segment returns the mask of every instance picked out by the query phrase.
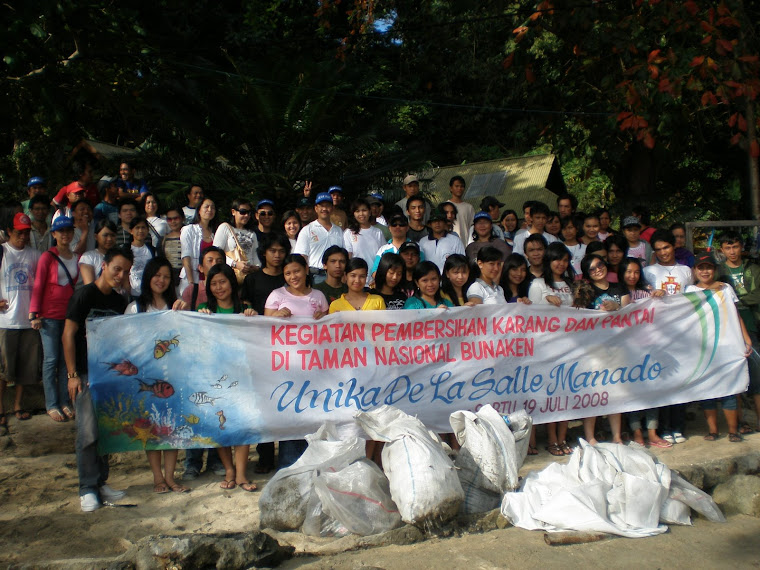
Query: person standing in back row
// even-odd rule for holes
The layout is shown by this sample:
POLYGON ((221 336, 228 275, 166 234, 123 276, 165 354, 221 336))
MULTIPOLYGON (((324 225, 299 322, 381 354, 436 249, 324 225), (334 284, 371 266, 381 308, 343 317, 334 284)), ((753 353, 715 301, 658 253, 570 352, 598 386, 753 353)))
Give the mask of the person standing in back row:
POLYGON ((326 278, 326 274, 322 257, 327 248, 333 245, 343 248, 344 242, 343 231, 337 226, 333 225, 330 218, 333 210, 333 200, 329 193, 319 193, 316 198, 314 207, 317 214, 317 219, 306 226, 299 233, 293 253, 300 254, 307 259, 309 270, 315 284, 323 282, 326 278))
POLYGON ((463 196, 465 192, 465 181, 463 177, 457 175, 451 178, 449 185, 451 196, 450 201, 456 206, 457 212, 456 218, 454 222, 454 230, 460 238, 465 248, 468 244, 469 237, 468 233, 471 226, 473 225, 475 213, 474 208, 470 203, 463 200, 463 196))

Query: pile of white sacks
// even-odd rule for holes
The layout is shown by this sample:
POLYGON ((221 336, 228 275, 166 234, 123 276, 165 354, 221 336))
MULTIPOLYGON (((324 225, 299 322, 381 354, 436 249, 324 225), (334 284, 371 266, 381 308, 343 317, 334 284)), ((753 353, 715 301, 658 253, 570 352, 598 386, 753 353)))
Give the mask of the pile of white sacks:
POLYGON ((607 532, 630 537, 650 536, 667 530, 661 523, 690 524, 689 506, 715 521, 725 520, 712 499, 694 487, 644 451, 618 445, 599 444, 595 448, 581 441, 581 447, 564 466, 556 462, 540 472, 531 472, 520 486, 518 472, 526 456, 532 420, 524 411, 503 417, 489 405, 476 412, 460 411, 450 415, 450 425, 462 449, 455 453, 417 419, 389 405, 355 415, 356 424, 372 440, 385 442, 382 453, 383 470, 365 457, 365 439, 358 437, 340 437, 334 425, 327 423, 307 438, 308 448, 295 464, 278 472, 263 489, 259 504, 261 527, 284 531, 299 531, 315 536, 369 535, 384 532, 406 523, 418 525, 441 524, 459 515, 485 512, 498 508, 515 526, 552 531, 570 530, 607 532))

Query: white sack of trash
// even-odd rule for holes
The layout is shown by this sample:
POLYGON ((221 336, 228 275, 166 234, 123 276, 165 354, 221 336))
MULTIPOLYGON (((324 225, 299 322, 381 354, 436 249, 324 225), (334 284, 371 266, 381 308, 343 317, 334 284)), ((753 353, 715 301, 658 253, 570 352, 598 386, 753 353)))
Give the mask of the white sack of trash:
POLYGON ((501 512, 515 526, 530 530, 603 532, 633 538, 651 536, 665 532, 668 527, 662 523, 691 524, 689 507, 715 522, 725 522, 725 518, 710 496, 693 486, 641 448, 605 443, 592 446, 581 438, 579 447, 566 464, 554 463, 539 472, 530 472, 518 492, 507 492, 502 501, 501 512))

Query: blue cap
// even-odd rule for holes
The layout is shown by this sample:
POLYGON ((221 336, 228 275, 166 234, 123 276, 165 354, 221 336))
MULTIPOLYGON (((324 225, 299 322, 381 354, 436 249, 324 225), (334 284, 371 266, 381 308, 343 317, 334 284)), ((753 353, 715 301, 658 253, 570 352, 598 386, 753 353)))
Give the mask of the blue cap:
POLYGON ((73 220, 71 218, 64 215, 61 215, 55 219, 52 223, 51 227, 51 231, 59 231, 68 228, 74 228, 73 220))
POLYGON ((490 214, 484 211, 479 211, 481 212, 476 213, 473 219, 474 223, 475 222, 481 219, 486 219, 492 222, 493 222, 492 218, 491 218, 490 214))
POLYGON ((379 193, 371 193, 369 196, 373 198, 382 202, 383 200, 383 195, 379 193))
POLYGON ((36 185, 45 186, 46 186, 46 181, 43 177, 34 177, 30 178, 27 184, 28 189, 29 188, 36 185))
POLYGON ((342 194, 343 190, 342 187, 337 185, 336 185, 329 187, 328 192, 328 193, 337 192, 341 192, 342 194))
POLYGON ((319 204, 324 202, 328 202, 332 204, 332 199, 329 193, 328 193, 323 192, 318 194, 315 200, 315 204, 319 204))
POLYGON ((263 206, 270 205, 273 209, 275 205, 273 201, 269 199, 262 199, 257 203, 256 208, 258 210, 263 206))

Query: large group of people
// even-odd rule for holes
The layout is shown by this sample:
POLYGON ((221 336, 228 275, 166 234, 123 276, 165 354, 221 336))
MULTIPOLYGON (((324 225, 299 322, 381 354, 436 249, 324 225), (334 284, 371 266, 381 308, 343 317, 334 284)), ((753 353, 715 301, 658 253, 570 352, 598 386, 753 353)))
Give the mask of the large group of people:
MULTIPOLYGON (((94 312, 101 315, 174 310, 319 319, 330 312, 417 309, 515 303, 571 306, 611 312, 646 298, 705 289, 724 290, 739 310, 747 357, 757 345, 757 321, 760 316, 760 267, 743 261, 743 237, 729 230, 719 238, 720 262, 712 252, 695 254, 686 248, 684 225, 676 224, 667 229, 652 228, 648 210, 641 205, 622 217, 617 231, 607 209, 581 213, 573 195, 559 195, 555 211, 542 202, 527 201, 519 214, 492 196, 484 197, 477 210, 465 199, 466 181, 458 175, 450 180, 450 199, 434 206, 420 191, 419 179, 412 173, 403 179, 404 199, 390 205, 377 193, 355 198, 345 209, 343 188, 337 185, 316 193, 308 182, 294 209, 281 212, 273 199, 235 198, 224 213, 200 184, 188 184, 185 204, 165 208, 143 180, 136 179, 134 165, 124 161, 117 177, 104 177, 94 185, 92 164, 75 163, 75 179, 49 199, 44 178, 34 176, 28 183, 29 197, 6 222, 0 269, 0 356, 4 370, 0 387, 0 430, 8 424, 1 402, 5 387, 16 387, 13 415, 22 422, 31 416, 23 406, 23 388, 42 379, 47 413, 53 422, 78 421, 77 453, 82 511, 90 511, 124 494, 107 486, 108 464, 97 453, 97 428, 87 385, 85 319, 94 312)), ((623 442, 626 422, 634 442, 664 448, 684 441, 684 404, 609 416, 612 441, 623 442)), ((247 477, 248 445, 209 450, 205 468, 223 477, 222 488, 257 489, 247 477)), ((706 440, 718 439, 716 403, 722 404, 732 443, 755 428, 742 422, 736 395, 702 403, 709 430, 706 440)), ((190 491, 174 478, 178 452, 149 452, 148 457, 156 493, 190 491)), ((547 451, 556 457, 572 453, 567 422, 547 423, 547 451)), ((304 440, 279 441, 279 468, 294 464, 307 445, 304 440)), ((192 481, 202 471, 204 450, 186 450, 183 481, 192 481)), ((275 443, 258 444, 257 474, 275 469, 275 443)), ((591 443, 597 443, 596 417, 583 419, 584 437, 591 443)), ((760 379, 751 366, 750 394, 760 409, 760 379)), ((369 441, 367 455, 378 461, 380 445, 369 441)), ((538 454, 534 430, 528 453, 538 454)))

